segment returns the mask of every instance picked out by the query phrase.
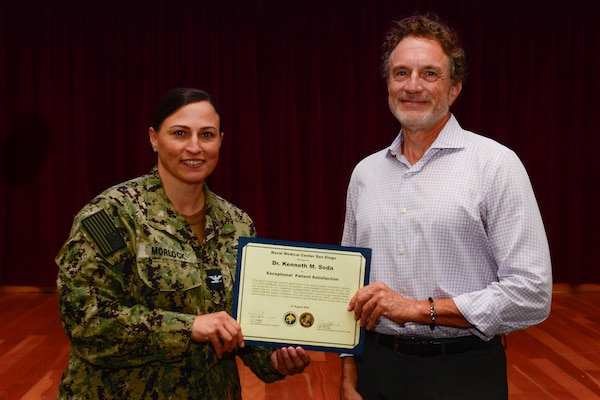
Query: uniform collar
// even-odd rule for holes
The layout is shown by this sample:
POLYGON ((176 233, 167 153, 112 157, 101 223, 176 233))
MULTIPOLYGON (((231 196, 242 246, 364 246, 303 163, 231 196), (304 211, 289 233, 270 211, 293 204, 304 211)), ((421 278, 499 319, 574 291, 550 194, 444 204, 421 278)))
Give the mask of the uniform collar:
MULTIPOLYGON (((157 167, 156 166, 147 174, 146 186, 144 191, 144 195, 146 203, 146 211, 148 223, 158 229, 178 237, 183 240, 190 239, 190 235, 193 235, 191 228, 187 223, 184 217, 177 211, 165 192, 157 167)), ((212 193, 205 183, 203 189, 205 197, 206 229, 206 233, 205 240, 209 240, 213 237, 231 233, 235 228, 232 220, 229 214, 220 206, 219 198, 212 193)))

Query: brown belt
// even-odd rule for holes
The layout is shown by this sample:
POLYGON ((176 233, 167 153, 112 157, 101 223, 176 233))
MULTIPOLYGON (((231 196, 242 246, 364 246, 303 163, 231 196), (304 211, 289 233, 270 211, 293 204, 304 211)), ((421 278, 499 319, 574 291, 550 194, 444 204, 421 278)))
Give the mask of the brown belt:
POLYGON ((461 353, 474 350, 486 348, 501 344, 501 336, 496 336, 488 341, 483 340, 478 337, 473 335, 461 337, 440 339, 387 335, 381 334, 368 330, 365 337, 382 346, 391 348, 397 355, 419 357, 430 357, 461 353))

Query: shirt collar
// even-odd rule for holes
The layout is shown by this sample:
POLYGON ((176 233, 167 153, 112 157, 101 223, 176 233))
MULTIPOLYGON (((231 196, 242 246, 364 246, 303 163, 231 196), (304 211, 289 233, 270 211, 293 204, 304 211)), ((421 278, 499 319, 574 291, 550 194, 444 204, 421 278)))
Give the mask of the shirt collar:
MULTIPOLYGON (((462 133, 462 128, 453 114, 451 114, 450 118, 430 147, 432 149, 455 148, 461 148, 465 147, 465 139, 462 133)), ((401 145, 404 142, 402 129, 388 148, 390 154, 395 157, 396 155, 400 153, 401 145)))

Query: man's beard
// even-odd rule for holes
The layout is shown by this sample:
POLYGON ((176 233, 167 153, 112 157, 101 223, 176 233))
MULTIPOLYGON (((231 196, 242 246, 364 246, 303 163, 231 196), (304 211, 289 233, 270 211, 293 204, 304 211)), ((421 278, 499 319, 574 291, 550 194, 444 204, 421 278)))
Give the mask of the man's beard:
POLYGON ((399 105, 400 101, 389 96, 388 101, 390 110, 395 117, 400 123, 403 129, 407 129, 411 131, 417 131, 429 128, 442 119, 448 113, 448 103, 443 104, 439 103, 433 110, 429 110, 425 112, 416 113, 401 111, 399 105))

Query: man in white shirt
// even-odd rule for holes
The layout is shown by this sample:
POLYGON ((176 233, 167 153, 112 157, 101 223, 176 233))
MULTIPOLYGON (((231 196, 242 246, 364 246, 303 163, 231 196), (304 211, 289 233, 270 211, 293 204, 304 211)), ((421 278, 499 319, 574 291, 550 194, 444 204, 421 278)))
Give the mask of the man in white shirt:
POLYGON ((340 389, 341 399, 508 399, 506 359, 501 338, 509 333, 541 322, 549 315, 552 290, 551 264, 547 238, 538 205, 527 173, 521 161, 513 151, 493 140, 463 129, 449 109, 459 95, 466 75, 465 55, 454 30, 439 21, 436 16, 413 16, 394 23, 384 44, 381 71, 387 83, 390 109, 403 127, 390 146, 363 159, 353 171, 348 189, 342 245, 372 248, 370 284, 359 290, 349 302, 349 309, 367 330, 364 352, 360 357, 342 355, 342 380, 340 389))

